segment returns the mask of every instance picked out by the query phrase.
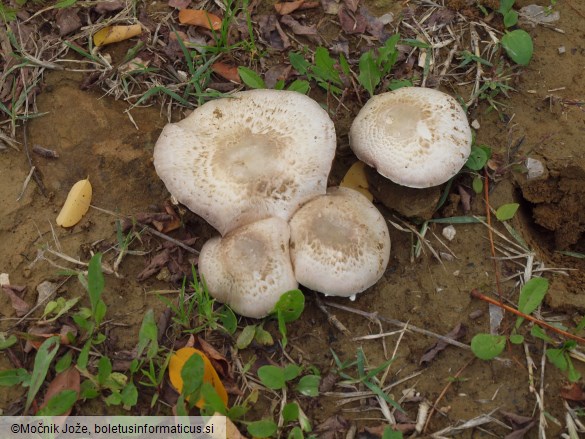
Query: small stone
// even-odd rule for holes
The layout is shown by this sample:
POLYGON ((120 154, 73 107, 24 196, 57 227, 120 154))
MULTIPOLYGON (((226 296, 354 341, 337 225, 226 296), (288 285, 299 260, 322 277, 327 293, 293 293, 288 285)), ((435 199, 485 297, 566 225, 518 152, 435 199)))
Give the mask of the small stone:
POLYGON ((530 157, 526 159, 526 167, 528 171, 527 176, 527 180, 531 180, 539 178, 543 176, 545 172, 544 166, 542 162, 538 160, 530 157))
POLYGON ((0 273, 0 287, 6 285, 10 285, 9 274, 7 273, 0 273))
POLYGON ((450 225, 442 229, 442 234, 447 240, 452 241, 454 238, 456 234, 456 231, 453 225, 450 225))
POLYGON ((566 50, 565 46, 562 46, 558 47, 558 52, 559 54, 563 54, 567 51, 566 50))
POLYGON ((471 127, 475 129, 475 130, 479 130, 480 128, 480 124, 477 119, 474 119, 471 124, 471 127))

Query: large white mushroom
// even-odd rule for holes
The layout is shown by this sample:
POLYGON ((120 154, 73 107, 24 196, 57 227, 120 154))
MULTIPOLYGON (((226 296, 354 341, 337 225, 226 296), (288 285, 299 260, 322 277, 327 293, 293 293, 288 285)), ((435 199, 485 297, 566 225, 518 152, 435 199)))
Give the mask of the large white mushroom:
POLYGON ((182 121, 165 126, 154 148, 154 164, 157 172, 169 191, 179 201, 213 225, 222 235, 242 225, 273 216, 288 220, 299 206, 315 196, 326 192, 327 179, 335 153, 336 143, 334 124, 317 102, 302 94, 290 91, 254 90, 236 93, 230 97, 211 101, 198 108, 182 121))
POLYGON ((383 176, 401 185, 416 188, 426 188, 444 183, 459 172, 466 162, 471 150, 472 134, 465 113, 457 100, 445 93, 432 89, 416 87, 405 87, 394 91, 373 96, 359 112, 350 129, 350 146, 358 158, 375 169, 383 176))
POLYGON ((289 253, 289 225, 285 220, 274 217, 248 224, 229 233, 224 238, 216 237, 206 242, 202 248, 199 257, 199 272, 206 284, 210 295, 219 301, 227 304, 238 314, 249 317, 262 318, 272 311, 279 298, 286 292, 297 288, 298 284, 294 276, 289 253))
POLYGON ((290 252, 296 278, 299 283, 313 290, 330 295, 349 297, 361 292, 376 283, 382 276, 388 264, 391 246, 388 228, 383 217, 373 204, 360 193, 352 189, 342 188, 329 188, 326 195, 318 196, 303 206, 295 213, 290 222, 291 234, 290 252))

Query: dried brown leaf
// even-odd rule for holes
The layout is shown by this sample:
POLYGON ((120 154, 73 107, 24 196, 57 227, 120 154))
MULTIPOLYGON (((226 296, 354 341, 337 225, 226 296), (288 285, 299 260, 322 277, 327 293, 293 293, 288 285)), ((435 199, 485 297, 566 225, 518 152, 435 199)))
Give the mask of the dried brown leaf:
POLYGON ((325 14, 336 15, 338 14, 340 6, 340 0, 321 0, 321 5, 325 13, 325 14))
POLYGON ((292 69, 292 66, 283 64, 278 64, 273 66, 267 70, 264 76, 266 87, 272 89, 279 80, 287 80, 292 69))
POLYGON ((211 65, 212 71, 227 80, 237 83, 241 83, 241 79, 238 73, 237 66, 232 65, 221 62, 217 62, 211 65))
POLYGON ((465 213, 466 213, 470 212, 471 208, 471 195, 460 185, 458 185, 458 191, 461 198, 460 199, 464 212, 465 213))
POLYGON ((179 22, 182 24, 187 24, 202 27, 211 30, 217 30, 221 29, 222 22, 221 18, 214 14, 208 12, 204 10, 190 9, 184 9, 179 12, 179 22))
POLYGON ((169 0, 169 6, 175 8, 179 10, 186 9, 191 4, 191 0, 169 0))
POLYGON ((81 28, 82 24, 81 20, 78 14, 79 10, 78 8, 63 8, 58 10, 56 14, 56 24, 59 30, 59 35, 62 36, 69 34, 81 28))
POLYGON ((357 11, 359 5, 359 1, 361 0, 343 0, 343 1, 345 5, 350 11, 355 12, 357 11))
MULTIPOLYGON (((429 348, 428 348, 419 361, 420 366, 421 365, 430 363, 438 354, 448 346, 448 343, 442 340, 438 340, 438 341, 429 348)), ((462 323, 458 323, 446 336, 446 337, 457 340, 463 337, 466 333, 466 327, 462 323)))
POLYGON ((124 8, 125 4, 124 0, 107 0, 98 2, 95 6, 95 11, 100 14, 118 11, 124 8))
POLYGON ((367 27, 367 23, 365 19, 362 15, 358 13, 354 13, 349 10, 344 6, 341 6, 339 9, 338 16, 341 26, 344 32, 351 34, 364 33, 367 27))
POLYGON ((32 307, 18 295, 22 294, 26 291, 26 286, 6 285, 2 285, 2 289, 9 298, 12 306, 17 316, 21 317, 27 314, 27 313, 32 307))
POLYGON ((297 0, 299 1, 283 2, 282 2, 274 4, 274 7, 278 14, 282 15, 286 15, 291 13, 295 11, 301 7, 305 2, 305 0, 297 0))
POLYGON ((536 421, 531 422, 525 426, 510 433, 503 438, 505 439, 521 439, 525 437, 529 430, 531 430, 536 423, 536 421))
POLYGON ((154 256, 150 262, 144 270, 138 274, 137 279, 138 281, 142 281, 159 272, 170 260, 170 254, 171 250, 169 248, 165 248, 155 256, 154 256))
MULTIPOLYGON (((46 406, 50 399, 59 393, 65 390, 74 390, 79 397, 80 389, 80 372, 73 366, 55 376, 55 377, 48 386, 40 408, 42 408, 46 406)), ((70 409, 61 416, 68 416, 72 410, 70 409)))
POLYGON ((334 415, 325 420, 321 424, 317 425, 315 429, 315 433, 319 435, 319 437, 326 437, 326 435, 333 435, 336 433, 342 433, 346 431, 349 427, 349 422, 345 418, 340 415, 334 415))
POLYGON ((585 401, 585 393, 582 386, 577 383, 571 383, 573 384, 568 384, 563 387, 560 392, 561 397, 566 400, 579 402, 580 401, 585 401))
POLYGON ((227 377, 233 377, 230 365, 226 358, 210 344, 206 340, 201 337, 197 337, 197 340, 201 349, 207 356, 218 373, 222 378, 227 377))
POLYGON ((281 18, 281 22, 289 27, 296 35, 314 36, 318 35, 318 33, 315 25, 303 25, 299 22, 289 15, 285 15, 281 18))

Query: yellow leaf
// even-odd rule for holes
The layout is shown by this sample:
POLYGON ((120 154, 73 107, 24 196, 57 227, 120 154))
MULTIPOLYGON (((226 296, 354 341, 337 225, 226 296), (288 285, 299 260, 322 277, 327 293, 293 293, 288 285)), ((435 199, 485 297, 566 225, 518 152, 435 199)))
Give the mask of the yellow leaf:
POLYGON ((117 42, 123 41, 138 35, 142 32, 142 28, 140 24, 135 24, 133 25, 124 25, 108 26, 95 33, 93 37, 94 45, 97 47, 117 42))
POLYGON ((342 187, 347 187, 351 189, 357 190, 369 199, 369 201, 373 201, 373 195, 369 191, 369 187, 365 172, 365 163, 358 161, 349 168, 340 185, 342 187))
POLYGON ((56 220, 57 225, 64 227, 71 227, 78 223, 86 213, 88 210, 91 202, 92 194, 92 187, 88 179, 84 179, 79 181, 73 185, 61 210, 56 220))
MULTIPOLYGON (((216 371, 207 356, 202 352, 194 348, 186 347, 176 351, 171 358, 169 364, 169 379, 174 388, 175 388, 180 394, 183 388, 183 380, 181 376, 181 372, 183 367, 186 362, 192 355, 196 354, 202 357, 204 364, 204 372, 203 381, 211 384, 214 388, 219 396, 227 407, 228 397, 227 392, 216 371)), ((204 400, 202 398, 194 404, 201 409, 204 405, 204 400)))

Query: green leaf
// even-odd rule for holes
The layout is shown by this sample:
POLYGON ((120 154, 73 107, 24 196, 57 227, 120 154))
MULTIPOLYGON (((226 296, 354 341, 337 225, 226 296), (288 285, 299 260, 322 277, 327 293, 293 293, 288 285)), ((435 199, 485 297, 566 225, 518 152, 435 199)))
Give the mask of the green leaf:
POLYGON ((223 305, 223 306, 219 308, 218 313, 219 314, 221 323, 223 327, 228 333, 232 335, 236 332, 237 328, 237 318, 231 308, 227 306, 223 305))
POLYGON ((8 387, 20 384, 30 379, 30 376, 26 370, 22 368, 16 369, 9 369, 0 371, 0 387, 8 387))
POLYGON ((246 67, 241 66, 237 68, 239 76, 242 80, 249 88, 256 89, 262 89, 267 87, 263 79, 254 71, 246 67))
POLYGON ((374 92, 381 79, 381 75, 371 50, 361 55, 359 62, 359 72, 358 81, 368 92, 372 97, 374 94, 374 92))
POLYGON ((72 356, 71 352, 68 352, 56 362, 55 367, 55 371, 56 373, 60 373, 64 371, 69 368, 72 362, 72 356))
POLYGON ((282 78, 275 83, 274 88, 276 90, 283 90, 285 85, 285 82, 282 78))
POLYGON ((568 368, 568 363, 566 354, 564 349, 546 349, 546 355, 550 362, 562 371, 566 371, 568 368))
POLYGON ((477 171, 482 170, 486 163, 489 157, 484 148, 480 147, 481 146, 472 145, 470 155, 465 165, 468 168, 472 170, 477 171))
POLYGON ((27 414, 30 407, 37 393, 44 382, 51 363, 57 352, 60 345, 60 336, 53 336, 44 341, 39 348, 35 357, 34 365, 24 410, 24 414, 27 414))
POLYGON ((302 439, 305 437, 304 436, 303 432, 301 428, 302 427, 296 426, 292 428, 287 437, 287 439, 302 439))
POLYGON ((527 65, 531 60, 533 52, 533 42, 530 36, 526 31, 519 29, 507 33, 502 37, 501 42, 509 57, 515 62, 520 65, 527 65))
POLYGON ((317 375, 307 375, 302 377, 296 387, 297 391, 306 396, 315 397, 319 395, 319 386, 321 378, 317 375))
POLYGON ((99 299, 96 305, 95 311, 94 314, 95 324, 97 328, 100 325, 104 318, 106 314, 107 310, 107 308, 104 301, 100 299, 99 299))
POLYGON ((518 14, 515 10, 511 10, 504 14, 503 20, 504 22, 504 26, 507 28, 514 26, 518 21, 518 14))
POLYGON ((193 403, 197 401, 200 390, 203 383, 204 367, 204 360, 199 354, 195 354, 190 356, 181 370, 181 377, 184 383, 182 393, 186 397, 190 397, 191 402, 193 403))
POLYGON ((387 426, 384 430, 381 439, 403 439, 403 435, 402 432, 394 430, 389 426, 387 426))
POLYGON ((216 413, 226 414, 227 410, 223 401, 211 383, 203 382, 201 389, 201 396, 205 402, 205 409, 211 413, 211 414, 216 413))
POLYGON ((568 371, 567 376, 570 382, 576 382, 580 380, 581 376, 581 374, 575 369, 570 357, 567 354, 566 358, 568 365, 568 371))
POLYGON ((401 43, 408 46, 413 47, 428 49, 432 47, 430 44, 424 42, 417 39, 406 38, 401 40, 401 43))
POLYGON ((471 341, 471 350, 477 357, 483 360, 489 360, 494 358, 504 351, 506 343, 506 337, 498 335, 484 334, 476 334, 471 341))
POLYGON ((99 396, 100 394, 96 387, 96 385, 89 379, 82 382, 80 388, 80 393, 79 398, 84 400, 89 399, 93 399, 99 396))
POLYGON ((76 391, 71 389, 67 389, 60 392, 55 395, 48 401, 46 406, 38 411, 34 416, 58 416, 62 415, 72 408, 76 401, 77 401, 78 395, 76 391))
POLYGON ((518 334, 513 334, 509 336, 509 339, 512 344, 519 345, 523 343, 524 342, 524 338, 522 335, 518 334))
POLYGON ((325 47, 318 47, 315 51, 313 73, 318 77, 324 81, 338 85, 342 85, 339 73, 335 68, 335 60, 330 55, 328 51, 325 47))
POLYGON ((277 430, 277 424, 273 421, 269 419, 263 419, 265 420, 255 421, 248 424, 247 429, 249 434, 256 438, 265 438, 273 436, 277 430))
POLYGON ((388 89, 392 91, 397 90, 404 87, 412 87, 413 85, 412 81, 407 79, 393 79, 389 82, 388 89))
POLYGON ((3 350, 8 348, 14 345, 17 341, 17 337, 13 334, 6 338, 4 333, 0 333, 0 350, 3 350))
POLYGON ((297 52, 289 52, 289 60, 294 69, 301 75, 306 75, 311 64, 305 59, 303 55, 297 52))
POLYGON ((496 218, 500 221, 506 221, 514 217, 519 207, 519 203, 508 203, 510 204, 505 204, 499 207, 496 211, 496 218))
POLYGON ((293 364, 288 364, 284 369, 283 371, 285 380, 290 381, 296 378, 300 373, 302 369, 300 366, 293 364))
POLYGON ((154 313, 152 309, 148 309, 144 316, 139 333, 139 340, 137 348, 137 355, 138 359, 142 354, 147 346, 149 346, 147 354, 147 359, 152 359, 158 352, 158 328, 154 317, 154 313))
POLYGON ((499 12, 504 15, 511 10, 515 2, 515 0, 500 0, 500 2, 498 12, 499 12))
POLYGON ((306 94, 310 90, 310 86, 309 82, 305 80, 300 80, 298 79, 294 81, 288 86, 288 91, 294 91, 298 92, 302 94, 306 94))
POLYGON ((254 338, 256 331, 256 325, 248 325, 244 327, 241 333, 237 338, 236 345, 238 349, 244 349, 250 345, 254 338))
POLYGON ((108 406, 112 405, 116 406, 121 404, 122 402, 122 397, 120 393, 116 391, 116 392, 111 393, 104 401, 108 406))
POLYGON ((286 422, 292 422, 297 420, 299 416, 299 407, 297 403, 296 402, 292 402, 287 404, 283 407, 282 412, 283 420, 286 422))
POLYGON ((55 5, 54 7, 59 9, 61 8, 65 8, 73 6, 77 1, 78 0, 59 0, 55 5))
POLYGON ((255 336, 255 340, 261 345, 266 346, 270 346, 274 344, 274 341, 270 333, 263 328, 262 326, 258 326, 256 329, 255 336))
POLYGON ((558 251, 556 252, 567 256, 574 257, 580 259, 585 259, 585 254, 577 252, 567 251, 558 251))
POLYGON ((258 368, 258 375, 263 385, 271 389, 276 390, 281 389, 285 386, 286 380, 283 368, 271 365, 266 365, 258 368))
POLYGON ((475 193, 477 194, 481 194, 483 191, 483 181, 482 177, 478 176, 475 176, 472 182, 472 187, 475 193))
POLYGON ((546 334, 546 333, 540 326, 534 325, 532 327, 530 332, 532 336, 540 339, 545 341, 549 343, 553 343, 555 341, 550 337, 546 334))
POLYGON ((91 306, 95 315, 96 309, 105 285, 104 277, 102 272, 101 263, 102 253, 96 253, 89 262, 88 268, 87 283, 91 306))
POLYGON ((134 383, 130 382, 124 388, 120 394, 122 402, 124 408, 128 409, 135 406, 138 400, 138 391, 134 383))
POLYGON ((110 376, 112 372, 112 365, 110 359, 106 356, 101 356, 98 365, 98 374, 97 376, 98 382, 102 387, 106 383, 110 376))
POLYGON ((303 311, 305 303, 305 299, 303 294, 300 290, 296 289, 287 292, 282 295, 275 305, 272 314, 276 314, 279 310, 282 314, 283 320, 287 323, 293 322, 299 318, 303 311))
MULTIPOLYGON (((534 277, 527 282, 522 288, 520 293, 518 305, 518 310, 525 314, 531 314, 542 302, 549 286, 548 280, 546 278, 534 277)), ((517 328, 519 327, 524 319, 518 316, 515 326, 517 328)))

